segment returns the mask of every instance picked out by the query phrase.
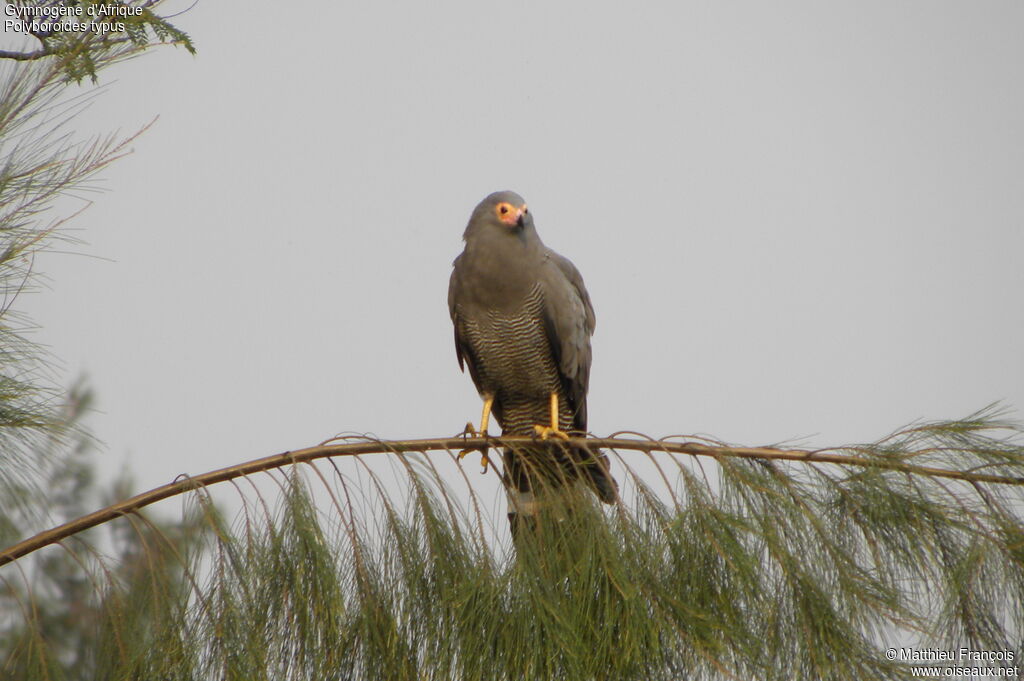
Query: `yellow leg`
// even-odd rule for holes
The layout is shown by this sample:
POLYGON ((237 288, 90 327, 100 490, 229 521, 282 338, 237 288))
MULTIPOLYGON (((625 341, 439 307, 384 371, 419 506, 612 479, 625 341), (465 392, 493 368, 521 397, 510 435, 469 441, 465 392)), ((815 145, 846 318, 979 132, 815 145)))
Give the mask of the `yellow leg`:
POLYGON ((487 396, 483 405, 481 417, 481 424, 479 429, 479 433, 485 436, 487 435, 489 420, 493 404, 494 398, 493 396, 487 396))
MULTIPOLYGON (((487 433, 490 415, 493 405, 494 397, 489 395, 485 399, 483 406, 481 417, 481 422, 479 430, 474 429, 472 423, 467 423, 465 434, 487 438, 487 433)), ((483 468, 482 473, 486 473, 489 462, 486 449, 481 450, 483 468)), ((478 451, 471 449, 464 449, 458 455, 458 459, 462 459, 464 456, 472 451, 478 451)))
POLYGON ((562 439, 569 439, 569 435, 563 431, 559 429, 559 400, 557 392, 550 393, 550 426, 545 426, 535 425, 534 429, 537 435, 543 439, 547 439, 553 436, 562 439))

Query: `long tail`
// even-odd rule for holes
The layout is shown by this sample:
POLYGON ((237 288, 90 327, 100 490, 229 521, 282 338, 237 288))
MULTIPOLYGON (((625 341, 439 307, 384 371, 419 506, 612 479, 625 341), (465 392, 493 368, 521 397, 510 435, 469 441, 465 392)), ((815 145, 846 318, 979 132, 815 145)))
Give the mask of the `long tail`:
POLYGON ((585 455, 581 457, 584 462, 582 465, 594 492, 602 502, 609 504, 614 503, 618 496, 618 484, 610 474, 608 456, 600 450, 587 450, 585 455))
POLYGON ((584 447, 564 448, 552 458, 550 446, 535 450, 528 447, 516 450, 508 449, 503 450, 504 471, 503 480, 509 500, 509 520, 514 535, 524 523, 531 525, 535 522, 546 494, 570 486, 576 481, 582 481, 603 503, 612 504, 618 499, 618 485, 609 472, 609 462, 606 453, 584 447))

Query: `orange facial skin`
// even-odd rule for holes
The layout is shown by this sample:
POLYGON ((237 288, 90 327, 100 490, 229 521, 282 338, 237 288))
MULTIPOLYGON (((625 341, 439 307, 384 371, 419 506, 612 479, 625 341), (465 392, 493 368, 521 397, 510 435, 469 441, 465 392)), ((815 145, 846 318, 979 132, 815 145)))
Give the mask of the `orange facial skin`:
POLYGON ((501 222, 509 226, 515 226, 519 224, 520 218, 529 212, 526 204, 516 207, 507 202, 501 202, 495 206, 495 214, 501 222))

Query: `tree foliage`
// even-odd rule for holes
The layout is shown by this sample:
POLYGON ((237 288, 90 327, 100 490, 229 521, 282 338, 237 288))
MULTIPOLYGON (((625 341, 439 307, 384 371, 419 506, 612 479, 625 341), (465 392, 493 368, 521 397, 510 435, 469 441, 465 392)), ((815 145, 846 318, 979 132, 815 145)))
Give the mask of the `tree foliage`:
POLYGON ((34 49, 0 51, 0 57, 16 61, 43 61, 61 71, 67 80, 79 81, 87 77, 95 81, 99 70, 117 61, 136 54, 156 44, 180 45, 192 54, 196 49, 186 33, 169 22, 156 11, 163 0, 8 0, 19 30, 38 46, 34 49))
MULTIPOLYGON (((478 495, 476 476, 460 475, 455 452, 384 454, 404 443, 362 441, 348 444, 383 454, 297 460, 288 453, 235 478, 230 504, 240 509, 233 522, 222 517, 210 503, 217 488, 192 485, 193 521, 209 528, 203 549, 173 555, 184 580, 150 580, 143 596, 111 578, 101 582, 110 603, 145 603, 145 608, 114 609, 103 617, 117 646, 106 640, 98 678, 235 679, 676 679, 680 678, 845 679, 910 677, 908 664, 885 656, 889 646, 1020 652, 1024 596, 1024 526, 1019 515, 1024 464, 1019 428, 989 410, 963 420, 912 426, 875 443, 830 452, 864 461, 864 465, 746 456, 746 450, 700 441, 701 455, 654 452, 673 443, 627 442, 613 452, 623 488, 622 503, 604 509, 581 489, 551 496, 536 527, 512 540, 504 522, 504 507, 478 495), (911 461, 916 468, 960 471, 965 480, 898 469, 911 461), (996 475, 1005 482, 973 482, 971 475, 996 475)), ((18 654, 44 654, 41 646, 18 654)))
MULTIPOLYGON (((8 1, 4 19, 11 19, 11 10, 25 19, 23 35, 30 46, 22 50, 0 50, 0 543, 6 544, 55 522, 70 519, 124 494, 131 484, 123 478, 104 491, 95 487, 87 452, 91 442, 79 422, 90 395, 77 387, 67 396, 53 367, 55 360, 32 338, 33 323, 18 306, 23 295, 37 287, 36 255, 69 238, 61 226, 73 215, 57 214, 58 199, 88 188, 95 173, 125 153, 131 138, 78 139, 72 128, 75 117, 97 92, 67 87, 87 76, 95 82, 99 71, 162 41, 193 49, 187 37, 154 13, 157 2, 30 2, 8 1), (61 16, 51 16, 58 8, 94 8, 96 18, 129 6, 140 10, 102 27, 101 20, 74 30, 55 25, 61 16)), ((0 678, 90 678, 108 652, 110 619, 118 609, 144 614, 145 599, 115 601, 118 596, 147 592, 131 585, 163 581, 172 586, 183 572, 165 557, 183 550, 196 532, 182 523, 154 523, 137 515, 138 529, 114 524, 64 543, 64 552, 34 555, 0 576, 0 678)))
MULTIPOLYGON (((187 518, 180 522, 155 520, 139 515, 129 523, 112 523, 71 538, 59 552, 40 553, 11 571, 0 574, 0 679, 96 679, 115 639, 110 637, 119 627, 111 622, 132 619, 135 628, 144 627, 141 620, 147 616, 153 588, 163 589, 165 598, 182 585, 182 554, 202 536, 202 530, 187 518)), ((65 400, 65 431, 77 433, 72 439, 52 438, 34 470, 38 485, 20 490, 38 512, 19 512, 25 505, 0 507, 0 543, 7 545, 37 527, 41 513, 56 522, 76 518, 96 506, 124 496, 133 484, 126 474, 103 485, 96 484, 91 439, 76 424, 89 409, 91 394, 77 386, 65 400)))
MULTIPOLYGON (((192 49, 186 37, 154 14, 157 2, 131 3, 143 10, 122 33, 83 31, 74 32, 36 30, 25 37, 42 45, 38 50, 0 52, 0 467, 7 473, 0 477, 0 499, 4 505, 21 503, 27 490, 31 492, 37 457, 53 449, 48 441, 70 435, 62 430, 68 421, 61 412, 64 390, 51 367, 54 361, 31 337, 33 323, 18 309, 18 298, 35 287, 34 265, 36 254, 69 237, 61 227, 69 216, 54 215, 57 199, 87 188, 98 171, 126 153, 134 136, 79 139, 71 128, 75 117, 98 91, 74 92, 68 82, 96 73, 165 39, 192 49)), ((7 3, 20 10, 70 6, 98 6, 96 2, 20 2, 7 3)), ((111 6, 127 3, 104 3, 111 6)))

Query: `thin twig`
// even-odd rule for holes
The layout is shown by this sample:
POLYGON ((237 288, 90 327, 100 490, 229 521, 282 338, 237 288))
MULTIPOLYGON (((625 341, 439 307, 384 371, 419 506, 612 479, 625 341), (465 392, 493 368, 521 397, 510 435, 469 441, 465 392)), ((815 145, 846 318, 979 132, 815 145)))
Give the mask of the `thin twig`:
POLYGON ((658 451, 696 456, 729 457, 768 460, 785 460, 887 469, 911 474, 981 483, 1024 485, 1024 477, 983 474, 909 464, 898 461, 864 457, 821 451, 764 447, 738 447, 712 446, 698 443, 614 438, 573 438, 567 441, 546 442, 527 437, 455 437, 450 438, 391 441, 370 439, 360 442, 317 446, 269 456, 209 472, 195 477, 181 476, 174 481, 38 534, 0 551, 0 567, 41 548, 118 517, 132 513, 161 500, 213 484, 298 463, 304 463, 328 457, 389 453, 398 454, 444 450, 483 449, 490 447, 572 446, 639 451, 649 453, 658 451))

